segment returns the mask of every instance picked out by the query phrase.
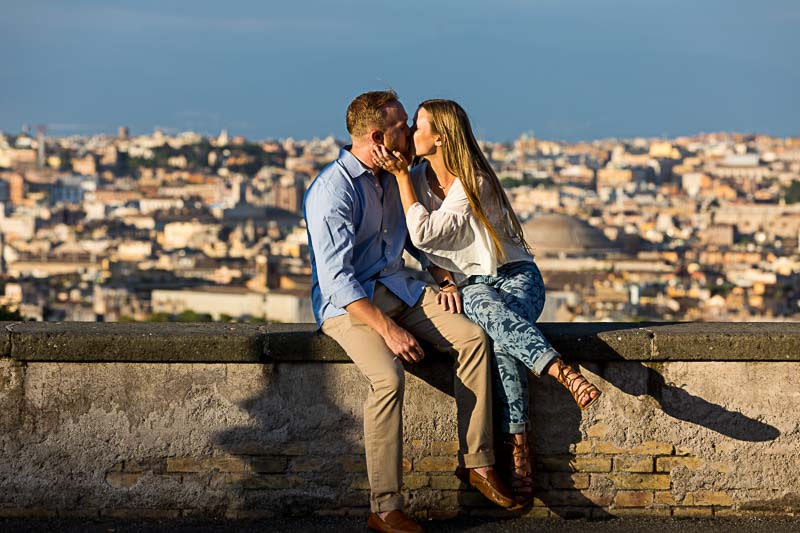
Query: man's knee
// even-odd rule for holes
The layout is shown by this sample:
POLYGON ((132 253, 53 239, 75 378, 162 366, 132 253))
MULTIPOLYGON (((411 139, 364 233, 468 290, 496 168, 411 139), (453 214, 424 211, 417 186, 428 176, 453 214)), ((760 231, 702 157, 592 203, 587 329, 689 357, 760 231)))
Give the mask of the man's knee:
POLYGON ((470 321, 465 321, 464 325, 460 330, 460 337, 457 343, 457 347, 460 346, 469 351, 488 352, 490 345, 490 339, 482 328, 478 325, 470 321))
POLYGON ((396 393, 401 393, 404 389, 405 374, 403 366, 399 359, 395 359, 393 363, 385 368, 373 378, 372 386, 375 391, 380 391, 391 394, 396 393))

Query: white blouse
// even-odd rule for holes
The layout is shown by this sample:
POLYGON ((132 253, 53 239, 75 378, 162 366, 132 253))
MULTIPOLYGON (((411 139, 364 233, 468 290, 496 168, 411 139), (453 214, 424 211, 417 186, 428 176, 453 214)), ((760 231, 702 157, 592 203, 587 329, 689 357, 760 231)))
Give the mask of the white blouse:
MULTIPOLYGON (((506 257, 504 262, 499 264, 489 232, 473 212, 460 180, 455 180, 444 200, 435 195, 429 185, 426 177, 427 161, 411 169, 411 179, 419 201, 410 207, 406 215, 406 220, 411 241, 433 264, 453 272, 456 281, 459 285, 470 275, 497 275, 497 268, 503 264, 520 261, 533 261, 531 255, 501 231, 506 223, 501 206, 495 201, 484 202, 483 206, 489 221, 500 237, 506 257)), ((491 186, 482 178, 481 183, 481 198, 492 198, 491 186)))

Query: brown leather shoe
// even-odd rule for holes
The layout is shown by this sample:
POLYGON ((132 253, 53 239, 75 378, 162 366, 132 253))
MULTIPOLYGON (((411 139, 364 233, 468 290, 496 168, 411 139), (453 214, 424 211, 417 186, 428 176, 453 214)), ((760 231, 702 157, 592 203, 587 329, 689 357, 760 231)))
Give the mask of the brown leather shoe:
POLYGON ((483 477, 473 469, 463 468, 459 466, 456 470, 455 475, 464 482, 474 487, 489 500, 493 503, 501 507, 509 509, 516 506, 516 502, 513 493, 502 481, 494 467, 490 469, 487 477, 483 477))
POLYGON ((410 518, 406 516, 404 512, 400 510, 393 510, 388 513, 384 520, 376 513, 371 513, 368 518, 367 524, 370 529, 381 532, 390 533, 424 533, 424 529, 410 518))

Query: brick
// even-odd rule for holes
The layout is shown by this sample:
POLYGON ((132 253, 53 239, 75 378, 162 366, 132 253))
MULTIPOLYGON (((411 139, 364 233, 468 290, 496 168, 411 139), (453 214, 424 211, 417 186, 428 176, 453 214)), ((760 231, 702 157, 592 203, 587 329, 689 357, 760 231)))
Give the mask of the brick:
POLYGON ((161 460, 139 460, 141 461, 132 460, 130 461, 125 461, 123 471, 134 473, 140 473, 148 471, 163 471, 163 464, 161 460))
POLYGON ((135 509, 115 508, 113 509, 104 509, 99 513, 104 517, 130 519, 146 519, 150 520, 173 519, 180 517, 180 510, 142 509, 135 509))
POLYGON ((608 425, 604 423, 597 423, 587 428, 587 436, 590 438, 603 439, 607 437, 609 429, 608 425))
POLYGON ((259 456, 264 455, 271 456, 275 455, 284 456, 295 456, 308 455, 309 451, 308 443, 304 441, 297 441, 285 443, 254 441, 239 441, 227 444, 225 448, 230 454, 237 455, 259 456))
POLYGON ((653 492, 647 491, 618 491, 614 498, 614 506, 620 508, 624 507, 627 508, 633 507, 644 508, 652 505, 654 498, 653 492))
POLYGON ((592 454, 594 450, 592 441, 579 441, 573 445, 571 451, 576 454, 592 454))
POLYGON ((681 502, 681 505, 686 506, 731 506, 733 503, 732 499, 728 494, 723 492, 704 491, 688 492, 685 497, 681 502))
POLYGON ((676 446, 674 452, 675 456, 689 456, 693 455, 691 451, 687 448, 680 446, 676 446))
POLYGON ((441 456, 440 457, 428 456, 416 461, 415 470, 421 472, 453 472, 458 465, 457 458, 441 456))
POLYGON ((241 480, 241 487, 250 490, 279 490, 284 489, 299 488, 305 485, 305 481, 301 478, 297 476, 292 476, 272 474, 251 476, 241 480))
POLYGON ((36 507, 20 508, 0 508, 0 518, 53 518, 57 517, 57 513, 55 510, 36 507))
POLYGON ((182 458, 167 458, 166 466, 167 472, 180 472, 184 473, 201 472, 205 472, 213 470, 218 470, 222 472, 239 472, 246 471, 248 468, 246 461, 238 457, 229 457, 207 458, 200 459, 188 457, 182 458))
POLYGON ((593 515, 597 507, 589 507, 568 506, 564 507, 553 507, 550 511, 552 515, 568 520, 575 519, 588 519, 593 515))
POLYGON ((329 463, 328 458, 308 456, 304 457, 298 457, 291 460, 290 470, 294 472, 315 472, 323 469, 325 465, 329 463))
POLYGON ((367 471, 366 460, 364 455, 354 455, 353 456, 343 457, 337 461, 343 471, 349 473, 363 473, 367 471))
POLYGON ((581 472, 610 472, 612 467, 612 463, 611 459, 594 457, 577 457, 573 459, 572 464, 575 470, 581 472))
POLYGON ((654 459, 650 456, 632 456, 626 455, 615 457, 613 467, 615 471, 645 473, 652 473, 654 470, 654 459))
POLYGON ((359 507, 368 505, 369 499, 369 491, 362 491, 352 490, 341 494, 339 494, 337 505, 340 507, 359 507))
POLYGON ((551 473, 547 474, 543 474, 540 479, 542 480, 545 488, 560 489, 574 489, 583 490, 589 488, 590 478, 589 474, 583 473, 551 473))
POLYGON ((202 460, 191 458, 167 458, 166 463, 166 468, 167 472, 201 472, 205 470, 202 460))
POLYGON ((278 451, 278 455, 297 456, 306 455, 308 452, 308 442, 297 441, 299 442, 295 442, 289 443, 281 447, 278 451))
MULTIPOLYGON (((411 459, 404 457, 402 461, 402 472, 404 473, 408 473, 412 471, 413 467, 413 463, 411 459)), ((455 468, 454 466, 453 469, 455 468)))
POLYGON ((561 472, 569 472, 573 470, 570 464, 571 456, 538 456, 537 461, 539 466, 538 471, 561 472))
POLYGON ((224 484, 229 485, 240 485, 246 480, 254 477, 252 473, 243 473, 227 473, 223 474, 222 480, 224 484))
POLYGON ((274 512, 263 510, 227 510, 224 517, 228 519, 245 520, 257 520, 273 518, 276 516, 274 512))
POLYGON ((493 505, 490 501, 477 491, 471 491, 467 492, 462 492, 458 494, 457 499, 458 503, 464 506, 473 507, 484 506, 489 506, 493 505))
POLYGON ((670 472, 677 467, 685 467, 691 470, 699 470, 705 465, 705 461, 699 458, 691 457, 660 457, 656 459, 656 471, 661 472, 670 472))
POLYGON ((655 503, 660 505, 675 506, 678 504, 671 492, 667 491, 655 491, 655 503))
POLYGON ((212 514, 212 512, 207 509, 201 508, 197 508, 193 509, 180 509, 180 518, 188 518, 198 520, 203 520, 209 518, 209 515, 216 516, 216 513, 212 514))
POLYGON ((351 481, 350 487, 357 490, 370 490, 370 485, 369 480, 367 476, 357 476, 351 481))
POLYGON ((248 470, 258 473, 280 473, 285 472, 288 462, 286 457, 274 456, 257 456, 249 458, 247 462, 248 470))
POLYGON ((797 512, 792 510, 781 511, 777 510, 766 510, 760 511, 724 509, 714 509, 714 516, 720 518, 776 518, 780 517, 797 519, 797 512))
POLYGON ((551 517, 551 513, 547 508, 541 507, 533 507, 528 510, 521 516, 525 518, 540 519, 546 519, 551 517))
POLYGON ((630 454, 641 455, 671 455, 673 451, 674 447, 672 444, 653 441, 648 441, 630 450, 630 454))
POLYGON ((713 516, 713 511, 711 507, 676 507, 672 509, 672 516, 676 518, 709 518, 713 516))
POLYGON ((426 475, 418 474, 411 474, 403 476, 403 485, 406 489, 411 490, 417 490, 422 488, 428 486, 430 481, 430 477, 426 475))
POLYGON ((670 489, 670 476, 665 474, 648 474, 626 473, 620 473, 609 476, 617 488, 631 490, 666 490, 670 489))
POLYGON ((433 442, 431 445, 431 454, 435 456, 444 455, 450 455, 454 456, 458 454, 459 450, 459 443, 456 441, 449 442, 433 442))
POLYGON ((242 457, 218 457, 216 458, 211 458, 203 459, 204 470, 218 470, 222 472, 240 472, 247 471, 249 468, 247 463, 242 457))
POLYGON ((556 472, 571 472, 575 471, 588 472, 611 472, 612 462, 610 458, 589 457, 585 456, 576 457, 568 456, 547 456, 540 458, 540 463, 545 471, 556 472))
POLYGON ((437 503, 437 507, 441 509, 457 509, 460 507, 459 500, 460 496, 463 494, 455 491, 448 491, 443 493, 437 503))
POLYGON ((611 455, 615 454, 628 453, 628 450, 620 448, 611 442, 605 441, 594 441, 594 453, 598 454, 611 455))
POLYGON ((430 477, 430 485, 433 490, 456 490, 463 487, 467 487, 458 478, 453 475, 435 475, 430 477))
POLYGON ((144 475, 140 473, 116 472, 107 472, 105 478, 106 483, 111 486, 118 489, 129 488, 135 485, 144 475))
POLYGON ((665 518, 670 517, 670 510, 667 508, 662 509, 656 508, 650 508, 646 509, 640 508, 614 508, 608 510, 608 513, 619 518, 638 518, 642 517, 665 518))
POLYGON ((99 509, 85 508, 87 509, 60 509, 57 511, 59 518, 72 519, 95 519, 99 518, 100 513, 99 509))
POLYGON ((588 505, 605 506, 610 505, 612 500, 610 495, 574 490, 550 490, 541 492, 536 496, 550 508, 557 506, 584 506, 588 505))

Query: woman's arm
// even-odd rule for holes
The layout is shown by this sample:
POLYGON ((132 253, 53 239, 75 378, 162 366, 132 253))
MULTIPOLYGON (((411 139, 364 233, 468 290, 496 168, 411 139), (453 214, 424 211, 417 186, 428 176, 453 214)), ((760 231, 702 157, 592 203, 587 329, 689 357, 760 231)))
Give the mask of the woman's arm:
POLYGON ((387 150, 385 146, 379 145, 373 149, 373 156, 383 169, 393 174, 397 181, 404 212, 406 215, 412 204, 419 202, 411 180, 409 168, 409 163, 401 153, 396 151, 391 153, 387 150))
POLYGON ((436 300, 442 307, 446 311, 453 313, 461 313, 463 308, 460 292, 454 281, 453 275, 450 271, 434 265, 430 265, 427 269, 441 289, 436 296, 436 300))

